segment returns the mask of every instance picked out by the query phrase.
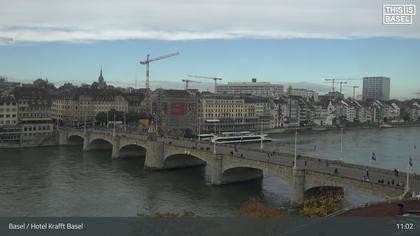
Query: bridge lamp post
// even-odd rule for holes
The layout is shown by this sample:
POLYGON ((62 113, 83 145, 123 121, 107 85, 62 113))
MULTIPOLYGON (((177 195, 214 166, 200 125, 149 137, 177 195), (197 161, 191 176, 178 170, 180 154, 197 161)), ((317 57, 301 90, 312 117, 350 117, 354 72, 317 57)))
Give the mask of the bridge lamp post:
POLYGON ((198 117, 198 141, 202 140, 201 139, 201 135, 200 137, 201 133, 201 126, 200 117, 198 117))
POLYGON ((343 128, 341 128, 340 141, 340 160, 343 161, 343 128))
POLYGON ((410 168, 413 164, 413 158, 414 160, 416 146, 413 147, 412 153, 410 153, 411 151, 411 149, 409 144, 409 159, 407 165, 406 182, 406 191, 410 191, 409 184, 410 168))
POLYGON ((86 134, 86 113, 84 113, 84 134, 86 134))
POLYGON ((124 111, 124 132, 128 131, 127 130, 126 116, 126 114, 124 111))
POLYGON ((213 153, 216 154, 216 141, 213 141, 213 153))
POLYGON ((114 110, 114 115, 113 130, 113 137, 115 137, 115 136, 116 128, 115 130, 116 126, 116 115, 114 110))
POLYGON ((296 127, 295 129, 295 138, 294 153, 294 164, 293 168, 296 169, 297 167, 297 139, 298 131, 296 127))
POLYGON ((260 149, 263 150, 263 121, 261 118, 261 136, 260 140, 261 138, 260 145, 260 149))
POLYGON ((107 114, 107 117, 106 128, 109 129, 109 109, 106 114, 107 114))

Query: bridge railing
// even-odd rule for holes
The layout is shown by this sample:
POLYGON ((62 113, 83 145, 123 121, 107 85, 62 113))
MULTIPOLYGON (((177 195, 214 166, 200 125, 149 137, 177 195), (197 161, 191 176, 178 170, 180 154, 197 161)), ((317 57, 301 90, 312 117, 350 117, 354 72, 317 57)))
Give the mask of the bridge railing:
MULTIPOLYGON (((395 174, 395 171, 380 168, 372 167, 368 167, 365 165, 354 164, 345 162, 338 160, 334 160, 322 159, 309 156, 299 150, 298 157, 298 161, 319 162, 321 163, 339 167, 351 168, 362 172, 368 170, 372 173, 379 173, 385 175, 391 176, 395 174)), ((252 147, 243 145, 223 144, 217 144, 216 147, 224 147, 234 149, 236 148, 242 151, 245 151, 261 153, 272 154, 270 157, 275 159, 284 157, 289 158, 293 158, 294 156, 293 152, 286 151, 272 150, 262 150, 257 147, 252 147)), ((183 142, 187 147, 179 145, 179 147, 184 148, 190 148, 195 146, 195 144, 204 145, 211 148, 213 144, 207 141, 198 141, 198 140, 180 137, 175 138, 173 137, 159 137, 160 140, 165 141, 173 141, 173 145, 176 142, 183 142)), ((143 140, 147 140, 147 135, 143 133, 134 133, 116 132, 115 134, 119 136, 143 140)), ((113 135, 113 132, 109 130, 87 129, 87 131, 92 132, 99 133, 107 135, 113 135)), ((70 128, 69 130, 83 132, 83 129, 70 128)), ((406 176, 406 172, 399 172, 399 177, 406 176)), ((288 150, 286 147, 279 150, 288 150)), ((206 151, 213 151, 211 149, 206 151)), ((267 161, 265 159, 261 161, 267 161)), ((247 159, 249 157, 244 157, 247 159)))

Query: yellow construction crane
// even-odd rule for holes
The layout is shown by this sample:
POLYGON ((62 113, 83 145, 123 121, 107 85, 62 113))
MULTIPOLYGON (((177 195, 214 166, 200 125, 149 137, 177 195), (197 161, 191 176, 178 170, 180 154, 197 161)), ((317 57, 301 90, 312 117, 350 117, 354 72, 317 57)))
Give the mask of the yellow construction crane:
POLYGON ((200 83, 202 82, 191 80, 182 80, 182 82, 185 82, 185 90, 188 90, 189 88, 189 83, 200 83))
POLYGON ((206 79, 210 79, 214 80, 214 92, 216 92, 217 84, 217 80, 222 80, 222 78, 214 77, 203 76, 197 75, 188 75, 188 77, 197 78, 206 79))

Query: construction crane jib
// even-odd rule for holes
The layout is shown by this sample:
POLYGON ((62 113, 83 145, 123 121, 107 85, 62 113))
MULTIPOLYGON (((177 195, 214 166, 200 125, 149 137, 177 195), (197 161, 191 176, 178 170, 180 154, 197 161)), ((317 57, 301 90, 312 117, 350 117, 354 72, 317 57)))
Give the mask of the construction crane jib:
POLYGON ((216 77, 203 76, 199 75, 188 75, 188 77, 196 78, 205 79, 210 79, 214 80, 214 92, 216 92, 217 86, 217 82, 218 80, 222 80, 222 78, 216 77))

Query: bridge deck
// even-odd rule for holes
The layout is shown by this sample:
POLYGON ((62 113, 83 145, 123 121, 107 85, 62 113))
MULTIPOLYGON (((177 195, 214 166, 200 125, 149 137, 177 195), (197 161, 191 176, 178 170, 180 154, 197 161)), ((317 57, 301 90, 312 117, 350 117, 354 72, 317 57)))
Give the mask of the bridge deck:
MULTIPOLYGON (((297 163, 298 168, 317 173, 339 177, 352 179, 357 181, 373 183, 382 186, 386 185, 390 187, 403 190, 406 182, 406 173, 399 172, 398 177, 394 171, 385 169, 370 167, 338 161, 328 160, 304 156, 299 156, 297 163)), ((252 160, 277 165, 289 167, 293 167, 293 155, 289 153, 269 152, 264 150, 252 149, 239 145, 235 148, 233 145, 219 144, 216 147, 216 153, 235 158, 241 159, 252 160)), ((203 141, 199 142, 194 140, 158 137, 156 141, 190 150, 200 150, 213 153, 213 144, 203 141)), ((145 141, 147 140, 147 136, 143 134, 124 133, 118 132, 115 135, 120 137, 145 141)), ((410 174, 410 188, 417 193, 420 192, 420 179, 418 175, 410 174)), ((89 130, 89 132, 109 136, 114 135, 109 131, 89 130)), ((72 132, 83 133, 83 131, 77 130, 72 130, 72 132)))

